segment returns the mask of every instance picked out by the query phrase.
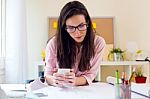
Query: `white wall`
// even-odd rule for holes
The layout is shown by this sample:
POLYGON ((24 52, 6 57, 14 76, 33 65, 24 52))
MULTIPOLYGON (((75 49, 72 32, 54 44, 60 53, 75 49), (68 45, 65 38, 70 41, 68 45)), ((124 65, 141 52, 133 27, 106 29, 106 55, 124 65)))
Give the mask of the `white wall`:
POLYGON ((47 11, 49 10, 48 8, 49 4, 48 6, 48 0, 27 0, 26 4, 27 8, 27 30, 28 46, 28 75, 29 79, 33 78, 35 75, 35 62, 37 61, 41 61, 42 59, 41 60, 41 55, 40 55, 42 50, 43 50, 46 44, 46 42, 48 38, 48 16, 49 16, 47 11))
MULTIPOLYGON (((84 3, 92 17, 102 17, 113 16, 115 19, 114 23, 115 39, 115 45, 124 49, 126 49, 126 44, 130 41, 138 42, 137 43, 139 48, 145 50, 149 55, 150 57, 150 45, 149 47, 150 38, 149 40, 150 34, 150 27, 149 29, 150 23, 150 14, 148 10, 150 9, 150 0, 79 0, 84 3)), ((40 61, 42 60, 40 55, 41 51, 45 46, 48 38, 48 17, 56 17, 58 16, 61 9, 66 3, 67 2, 72 0, 27 0, 27 22, 28 42, 28 62, 29 60, 28 67, 28 77, 30 78, 34 77, 35 67, 34 61, 40 61)))

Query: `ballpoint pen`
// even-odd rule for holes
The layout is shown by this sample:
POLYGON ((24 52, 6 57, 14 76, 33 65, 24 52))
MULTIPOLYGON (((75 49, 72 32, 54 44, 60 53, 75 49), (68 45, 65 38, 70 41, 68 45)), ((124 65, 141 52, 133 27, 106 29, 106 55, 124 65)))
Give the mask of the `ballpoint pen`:
POLYGON ((119 73, 117 69, 116 72, 116 83, 119 84, 119 73))
POLYGON ((124 84, 125 78, 125 73, 123 71, 122 74, 121 78, 122 84, 124 84))
POLYGON ((115 93, 116 99, 121 99, 120 89, 119 78, 119 72, 120 71, 116 70, 116 87, 115 85, 116 89, 116 95, 115 93))

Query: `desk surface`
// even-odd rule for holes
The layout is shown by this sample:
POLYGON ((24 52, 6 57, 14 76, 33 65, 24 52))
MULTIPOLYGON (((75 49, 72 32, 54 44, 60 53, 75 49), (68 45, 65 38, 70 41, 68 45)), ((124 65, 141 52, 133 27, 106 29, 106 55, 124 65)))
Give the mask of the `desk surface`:
MULTIPOLYGON (((107 83, 94 83, 91 85, 86 86, 82 86, 71 88, 61 88, 50 86, 43 88, 40 89, 32 92, 35 94, 36 93, 42 93, 48 96, 45 97, 41 97, 41 99, 50 99, 48 98, 55 99, 101 99, 99 98, 104 99, 115 99, 115 91, 114 86, 107 83)), ((25 89, 23 84, 1 84, 1 88, 6 92, 6 95, 8 91, 16 89, 25 89)), ((132 99, 149 99, 144 97, 143 96, 133 93, 132 94, 132 99)))

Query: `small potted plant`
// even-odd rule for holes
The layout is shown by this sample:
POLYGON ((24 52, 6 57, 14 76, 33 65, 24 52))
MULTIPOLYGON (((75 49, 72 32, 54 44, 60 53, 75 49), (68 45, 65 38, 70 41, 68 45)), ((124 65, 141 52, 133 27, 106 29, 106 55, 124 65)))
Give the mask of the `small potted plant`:
POLYGON ((146 83, 146 78, 148 78, 143 75, 142 67, 140 66, 141 67, 137 67, 135 71, 135 76, 136 74, 135 78, 135 82, 138 83, 146 83))
POLYGON ((123 53, 126 51, 123 51, 119 48, 114 48, 111 50, 110 51, 108 55, 108 60, 119 61, 124 60, 124 58, 123 53), (113 60, 112 58, 113 56, 113 60))
POLYGON ((136 53, 136 61, 138 61, 139 59, 139 61, 143 60, 143 50, 137 50, 136 53))

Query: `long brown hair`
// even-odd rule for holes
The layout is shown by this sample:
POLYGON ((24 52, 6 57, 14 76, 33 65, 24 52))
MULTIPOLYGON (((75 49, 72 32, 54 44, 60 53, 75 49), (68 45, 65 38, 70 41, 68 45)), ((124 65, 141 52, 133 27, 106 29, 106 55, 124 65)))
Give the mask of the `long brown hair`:
POLYGON ((75 42, 72 38, 68 33, 65 28, 66 28, 66 20, 71 17, 75 15, 84 15, 85 19, 88 24, 87 31, 86 35, 82 43, 82 52, 81 57, 78 68, 79 68, 80 72, 81 71, 89 70, 91 68, 90 63, 91 58, 94 57, 95 53, 94 52, 94 33, 92 27, 92 23, 89 15, 87 11, 87 10, 83 4, 78 1, 73 1, 68 3, 62 8, 58 21, 58 27, 56 35, 56 39, 57 53, 57 59, 60 68, 72 68, 71 66, 75 64, 76 54, 77 51, 75 42))

